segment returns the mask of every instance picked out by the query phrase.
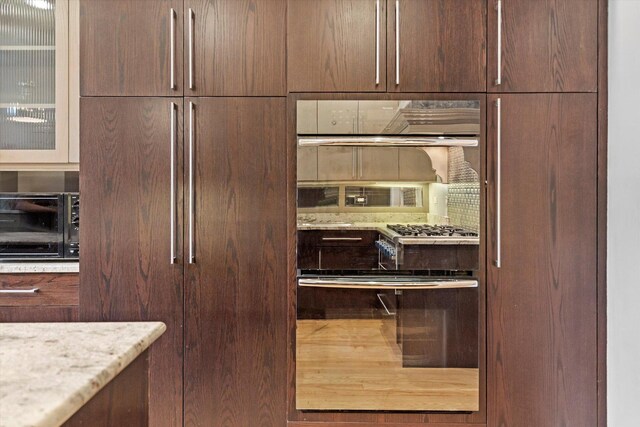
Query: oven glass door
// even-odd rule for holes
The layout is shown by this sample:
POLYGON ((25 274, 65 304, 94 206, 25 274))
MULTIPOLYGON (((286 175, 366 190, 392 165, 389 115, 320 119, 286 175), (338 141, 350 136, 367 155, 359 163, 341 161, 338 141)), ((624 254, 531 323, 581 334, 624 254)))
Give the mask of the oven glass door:
POLYGON ((63 243, 63 196, 21 196, 1 195, 0 200, 0 258, 29 258, 44 257, 58 258, 64 256, 63 243))
POLYGON ((410 411, 479 411, 478 312, 478 284, 476 280, 439 280, 414 278, 397 280, 387 278, 347 277, 299 278, 296 335, 296 409, 301 410, 410 411))

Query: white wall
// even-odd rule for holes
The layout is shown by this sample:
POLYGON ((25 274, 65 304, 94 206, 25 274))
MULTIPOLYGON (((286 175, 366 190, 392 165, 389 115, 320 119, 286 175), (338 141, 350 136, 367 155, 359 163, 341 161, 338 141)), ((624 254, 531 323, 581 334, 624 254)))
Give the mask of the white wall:
POLYGON ((640 0, 609 0, 609 110, 608 259, 608 350, 608 426, 613 427, 639 426, 640 394, 640 0))

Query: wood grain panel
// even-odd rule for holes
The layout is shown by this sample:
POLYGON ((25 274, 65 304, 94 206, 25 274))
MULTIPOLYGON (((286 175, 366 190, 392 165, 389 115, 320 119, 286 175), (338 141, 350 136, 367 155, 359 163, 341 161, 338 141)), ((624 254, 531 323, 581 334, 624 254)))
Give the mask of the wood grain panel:
POLYGON ((79 427, 83 426, 100 427, 149 427, 149 411, 148 350, 141 354, 62 425, 64 427, 79 427))
POLYGON ((193 44, 194 89, 189 89, 189 35, 185 36, 184 42, 185 62, 184 60, 185 94, 192 96, 282 96, 286 94, 286 54, 286 0, 186 0, 184 27, 188 33, 189 25, 188 9, 193 9, 193 44))
POLYGON ((82 195, 81 216, 85 218, 81 235, 82 256, 80 260, 80 321, 164 321, 168 330, 150 349, 150 424, 156 426, 173 426, 182 424, 182 327, 183 309, 182 220, 182 98, 81 98, 81 153, 80 191, 82 195), (177 263, 170 265, 170 165, 171 133, 170 107, 172 102, 177 103, 176 160, 176 233, 177 263))
POLYGON ((380 83, 376 85, 376 0, 288 0, 287 63, 288 88, 290 92, 303 92, 326 91, 331 92, 386 91, 386 42, 385 31, 386 1, 380 1, 380 44, 379 48, 380 74, 380 83))
POLYGON ((10 307, 0 307, 0 323, 11 322, 16 322, 20 323, 29 322, 69 322, 78 321, 78 308, 71 306, 58 306, 36 307, 30 306, 22 307, 12 306, 10 307))
POLYGON ((77 306, 79 299, 79 275, 75 273, 55 274, 30 274, 4 274, 0 275, 0 289, 5 290, 24 290, 37 288, 38 292, 31 294, 0 294, 0 306, 65 306, 63 305, 77 306))
POLYGON ((484 92, 486 88, 485 80, 486 72, 486 0, 401 0, 399 3, 400 13, 399 39, 400 43, 400 68, 399 85, 396 85, 396 17, 395 2, 389 2, 387 25, 388 49, 388 92, 484 92))
POLYGON ((286 196, 285 117, 285 100, 281 98, 189 98, 195 105, 195 167, 195 263, 185 265, 185 426, 279 426, 286 424, 286 297, 286 220, 284 200, 286 196))
POLYGON ((80 96, 180 96, 183 92, 182 65, 183 61, 182 0, 81 0, 80 8, 80 96), (172 90, 170 77, 171 65, 170 51, 171 43, 170 28, 171 8, 175 9, 175 63, 174 67, 176 86, 172 90))
POLYGON ((556 0, 542 1, 520 0, 502 0, 502 85, 495 85, 497 74, 497 42, 498 38, 496 0, 488 0, 488 52, 487 83, 488 91, 499 92, 595 92, 597 88, 597 17, 598 11, 597 0, 556 0))
MULTIPOLYGON (((488 423, 497 426, 540 426, 563 425, 595 426, 597 413, 596 266, 597 115, 595 94, 533 94, 529 95, 501 95, 502 111, 502 222, 502 268, 490 267, 488 275, 488 361, 488 423)), ((493 202, 489 213, 490 259, 496 258, 495 213, 493 202)), ((491 141, 490 182, 495 184, 495 141, 491 141)), ((489 135, 496 135, 496 110, 489 109, 489 135)))
POLYGON ((608 156, 608 0, 598 0, 598 7, 598 96, 598 222, 597 226, 598 252, 597 269, 598 329, 598 426, 606 426, 607 422, 607 294, 607 218, 608 156))

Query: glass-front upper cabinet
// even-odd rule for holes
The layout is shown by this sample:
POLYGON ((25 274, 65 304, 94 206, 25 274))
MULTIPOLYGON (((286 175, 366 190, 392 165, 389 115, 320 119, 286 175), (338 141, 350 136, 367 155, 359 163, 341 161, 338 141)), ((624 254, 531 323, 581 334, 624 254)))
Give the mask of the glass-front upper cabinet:
POLYGON ((67 163, 75 161, 69 157, 69 5, 69 0, 1 0, 0 5, 0 164, 35 163, 67 163))

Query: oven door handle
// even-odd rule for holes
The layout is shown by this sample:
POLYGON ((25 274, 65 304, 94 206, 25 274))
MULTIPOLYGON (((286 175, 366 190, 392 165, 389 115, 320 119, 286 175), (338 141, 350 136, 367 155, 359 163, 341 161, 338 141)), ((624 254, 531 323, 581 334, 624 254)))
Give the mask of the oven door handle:
POLYGON ((401 281, 378 279, 345 278, 300 278, 298 281, 298 286, 303 287, 329 288, 350 289, 389 289, 408 290, 412 289, 423 290, 429 290, 471 288, 478 288, 478 280, 431 280, 427 281, 421 280, 411 280, 401 281))

